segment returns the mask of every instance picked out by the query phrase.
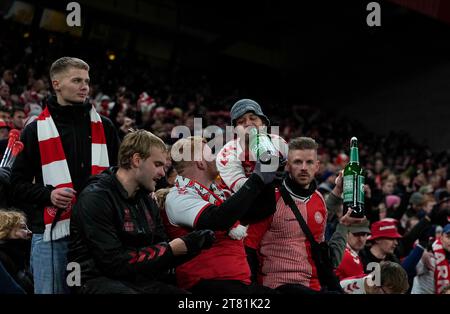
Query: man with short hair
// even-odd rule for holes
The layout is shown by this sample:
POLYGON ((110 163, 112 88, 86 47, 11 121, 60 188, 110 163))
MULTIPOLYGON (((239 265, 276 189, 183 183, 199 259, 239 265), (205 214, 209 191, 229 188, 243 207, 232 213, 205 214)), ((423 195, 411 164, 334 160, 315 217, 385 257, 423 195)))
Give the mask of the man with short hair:
POLYGON ((10 111, 6 106, 2 105, 0 105, 0 119, 2 120, 9 125, 11 117, 10 112, 10 111))
POLYGON ((203 247, 209 247, 213 240, 212 231, 201 230, 175 238, 168 243, 157 206, 148 194, 154 191, 157 180, 164 176, 164 166, 166 159, 166 147, 160 138, 145 130, 140 130, 126 135, 119 149, 119 167, 113 167, 94 177, 80 195, 74 208, 71 226, 71 239, 69 255, 69 261, 78 263, 81 268, 81 287, 74 288, 76 292, 86 294, 114 294, 159 293, 183 293, 186 292, 165 282, 170 278, 168 271, 177 264, 198 254, 203 247))
POLYGON ((12 103, 10 89, 9 85, 5 83, 0 83, 0 105, 5 107, 10 108, 12 107, 12 103))
POLYGON ((229 230, 238 225, 240 220, 250 220, 264 217, 270 215, 275 208, 275 198, 273 194, 266 192, 267 188, 274 179, 276 174, 274 170, 265 172, 261 163, 257 162, 254 171, 239 190, 230 197, 230 192, 216 186, 215 181, 218 174, 215 159, 210 148, 204 139, 197 137, 190 137, 178 140, 173 146, 171 152, 173 164, 178 174, 174 186, 167 195, 165 203, 165 211, 167 215, 166 228, 171 238, 180 236, 192 230, 207 228, 215 231, 217 241, 211 248, 190 261, 178 267, 176 271, 178 285, 195 293, 249 294, 270 292, 271 290, 251 283, 251 275, 242 238, 231 237, 229 230))
POLYGON ((373 262, 390 261, 400 263, 399 258, 393 253, 398 245, 398 240, 403 237, 398 233, 395 220, 389 219, 385 219, 373 223, 371 227, 371 234, 366 240, 371 242, 371 246, 368 246, 361 250, 359 254, 364 267, 364 271, 368 273, 367 265, 373 262))
POLYGON ((11 189, 13 204, 20 208, 26 208, 33 233, 32 242, 31 262, 36 293, 63 293, 68 292, 65 278, 67 249, 71 212, 77 193, 81 191, 90 176, 99 173, 111 165, 116 165, 119 142, 117 132, 110 120, 98 114, 88 100, 90 79, 89 74, 89 65, 81 59, 70 57, 64 57, 55 61, 50 68, 50 78, 55 94, 48 99, 48 103, 37 119, 28 125, 21 133, 21 140, 24 144, 24 150, 18 156, 13 166, 11 178, 11 189))
MULTIPOLYGON (((277 200, 276 210, 266 227, 266 231, 261 239, 259 252, 261 257, 261 281, 266 286, 277 289, 284 293, 315 293, 328 288, 322 286, 318 274, 318 269, 312 254, 311 245, 289 205, 288 205, 282 197, 277 200)), ((319 168, 319 162, 317 154, 318 145, 313 138, 301 137, 292 140, 289 144, 289 150, 286 168, 288 174, 282 183, 281 189, 285 189, 294 202, 317 243, 323 242, 327 217, 327 209, 324 198, 316 188, 315 176, 319 168)), ((351 209, 346 215, 342 216, 334 234, 329 242, 331 249, 331 261, 335 267, 339 265, 345 245, 345 239, 347 232, 346 226, 361 222, 365 220, 350 217, 351 209)), ((342 173, 339 173, 338 182, 331 193, 339 200, 342 193, 342 173)))
POLYGON ((11 112, 11 120, 13 128, 14 128, 21 131, 23 129, 26 116, 23 108, 18 107, 14 107, 11 112))
POLYGON ((406 211, 401 218, 400 222, 402 227, 405 228, 407 220, 411 217, 414 216, 418 217, 419 219, 424 217, 423 216, 425 215, 425 210, 424 212, 423 207, 425 203, 425 198, 423 194, 419 192, 416 192, 412 193, 409 199, 409 205, 406 211))
POLYGON ((359 278, 351 278, 341 281, 341 286, 346 294, 402 294, 406 293, 409 287, 408 279, 406 271, 398 263, 386 261, 382 261, 374 271, 366 276, 359 278), (376 277, 380 275, 380 279, 376 277), (378 275, 377 272, 379 268, 379 273, 378 275))
POLYGON ((367 221, 359 225, 354 225, 349 227, 349 232, 347 238, 347 242, 344 254, 342 260, 340 264, 336 270, 336 274, 340 280, 355 276, 360 276, 364 274, 364 270, 362 262, 359 256, 359 252, 365 247, 368 235, 370 235, 369 222, 367 221))
POLYGON ((14 83, 15 79, 15 73, 10 69, 5 69, 2 74, 2 77, 0 81, 0 84, 8 84, 10 88, 14 83))

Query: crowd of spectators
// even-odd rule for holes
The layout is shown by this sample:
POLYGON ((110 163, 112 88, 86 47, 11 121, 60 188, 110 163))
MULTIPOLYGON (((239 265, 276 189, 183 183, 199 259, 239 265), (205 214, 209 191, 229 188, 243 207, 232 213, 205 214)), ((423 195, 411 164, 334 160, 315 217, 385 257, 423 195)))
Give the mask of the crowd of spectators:
MULTIPOLYGON (((92 65, 90 100, 99 113, 110 118, 122 138, 133 129, 144 129, 152 132, 170 146, 178 139, 171 136, 172 128, 182 125, 194 130, 194 118, 201 117, 203 127, 214 125, 224 132, 230 120, 229 109, 236 100, 243 96, 236 90, 225 96, 218 91, 206 74, 186 73, 179 69, 173 70, 150 67, 140 58, 123 57, 113 63, 103 56, 103 47, 86 47, 82 40, 40 31, 31 33, 20 26, 2 21, 0 39, 0 155, 4 154, 9 132, 12 128, 21 130, 38 116, 46 105, 47 98, 52 93, 47 73, 51 62, 62 55, 75 55, 87 48, 95 61, 92 65)), ((300 104, 279 110, 284 105, 279 103, 265 103, 264 98, 258 101, 269 114, 274 125, 279 125, 279 135, 287 141, 300 136, 307 136, 315 139, 320 145, 318 152, 321 166, 316 178, 319 190, 326 196, 332 191, 338 173, 348 163, 349 139, 357 135, 360 145, 359 150, 362 167, 366 170, 366 198, 365 202, 367 217, 372 226, 378 221, 393 220, 401 238, 394 247, 398 263, 403 261, 413 290, 424 291, 417 288, 421 276, 432 269, 431 243, 442 235, 442 226, 447 225, 450 208, 450 171, 448 167, 449 151, 433 152, 427 147, 418 143, 406 133, 375 134, 366 129, 362 123, 341 117, 311 105, 300 104), (422 249, 413 262, 407 259, 415 252, 417 245, 422 249)), ((327 227, 327 239, 331 236, 339 218, 340 213, 331 213, 327 227)), ((167 181, 173 181, 173 168, 168 168, 167 181)), ((16 225, 25 224, 25 217, 17 216, 16 225)), ((17 271, 26 272, 26 264, 22 261, 17 271)), ((375 243, 369 239, 368 243, 375 243)))

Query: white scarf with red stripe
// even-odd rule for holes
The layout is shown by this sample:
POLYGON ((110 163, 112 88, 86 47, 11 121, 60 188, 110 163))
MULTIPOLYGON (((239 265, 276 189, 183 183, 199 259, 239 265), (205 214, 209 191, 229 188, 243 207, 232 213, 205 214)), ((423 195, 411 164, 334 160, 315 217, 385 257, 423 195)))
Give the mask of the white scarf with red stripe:
POLYGON ((435 293, 440 294, 443 288, 450 284, 450 273, 449 275, 450 270, 449 263, 446 257, 446 253, 443 247, 442 243, 440 239, 439 239, 434 242, 432 246, 436 263, 434 274, 435 284, 435 293))
POLYGON ((182 176, 178 175, 175 180, 175 186, 178 188, 192 188, 200 195, 202 199, 216 206, 220 206, 226 199, 230 194, 227 190, 219 188, 215 183, 211 184, 209 189, 204 186, 196 181, 182 176))
MULTIPOLYGON (((41 161, 43 180, 44 185, 49 185, 58 188, 73 188, 71 177, 61 140, 58 131, 47 106, 37 119, 37 133, 39 145, 41 161)), ((109 161, 105 135, 101 118, 93 106, 90 111, 91 129, 92 144, 91 149, 91 155, 92 159, 91 171, 92 175, 97 174, 109 167, 109 161)), ((44 237, 44 241, 56 240, 64 237, 70 235, 70 218, 73 204, 75 203, 75 196, 68 208, 63 211, 58 221, 55 225, 52 232, 52 236, 50 238, 51 226, 57 212, 57 208, 53 206, 44 207, 44 222, 45 226, 44 237)))
MULTIPOLYGON (((178 175, 175 180, 175 186, 178 188, 192 188, 200 195, 202 199, 216 206, 220 206, 231 194, 229 190, 222 188, 218 187, 215 183, 212 183, 209 189, 204 186, 196 181, 182 176, 178 175)), ((240 225, 238 220, 230 229, 228 234, 232 239, 236 240, 240 240, 247 236, 247 227, 240 225)))

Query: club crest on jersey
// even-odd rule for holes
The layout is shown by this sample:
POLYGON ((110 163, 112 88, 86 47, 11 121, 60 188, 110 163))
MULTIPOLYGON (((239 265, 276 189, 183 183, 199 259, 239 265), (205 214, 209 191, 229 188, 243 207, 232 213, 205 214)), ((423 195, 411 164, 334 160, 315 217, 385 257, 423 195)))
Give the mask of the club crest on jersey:
POLYGON ((317 224, 321 224, 323 222, 323 218, 324 219, 322 214, 318 211, 314 214, 315 223, 316 222, 317 224))
POLYGON ((181 195, 185 195, 187 192, 187 191, 186 187, 178 187, 178 189, 177 189, 179 194, 181 195))

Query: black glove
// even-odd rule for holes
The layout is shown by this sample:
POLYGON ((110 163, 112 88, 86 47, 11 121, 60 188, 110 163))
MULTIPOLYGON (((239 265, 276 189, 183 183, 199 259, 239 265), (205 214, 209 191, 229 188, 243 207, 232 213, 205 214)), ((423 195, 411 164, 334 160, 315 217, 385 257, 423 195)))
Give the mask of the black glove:
POLYGON ((273 182, 277 174, 277 170, 279 167, 279 158, 280 157, 269 154, 264 153, 264 154, 260 156, 259 160, 256 163, 253 173, 257 174, 262 180, 263 181, 265 185, 269 184, 273 182), (275 165, 277 166, 275 169, 275 165))
POLYGON ((8 185, 10 184, 11 168, 9 167, 0 167, 0 184, 4 185, 8 185))
POLYGON ((280 164, 276 172, 275 179, 274 181, 278 183, 281 183, 284 179, 287 173, 285 170, 285 166, 287 162, 288 161, 284 158, 280 158, 280 164))
POLYGON ((192 255, 198 254, 202 249, 207 249, 211 247, 213 243, 216 239, 215 235, 213 231, 208 229, 200 230, 194 231, 180 238, 184 241, 187 248, 187 254, 192 255))

